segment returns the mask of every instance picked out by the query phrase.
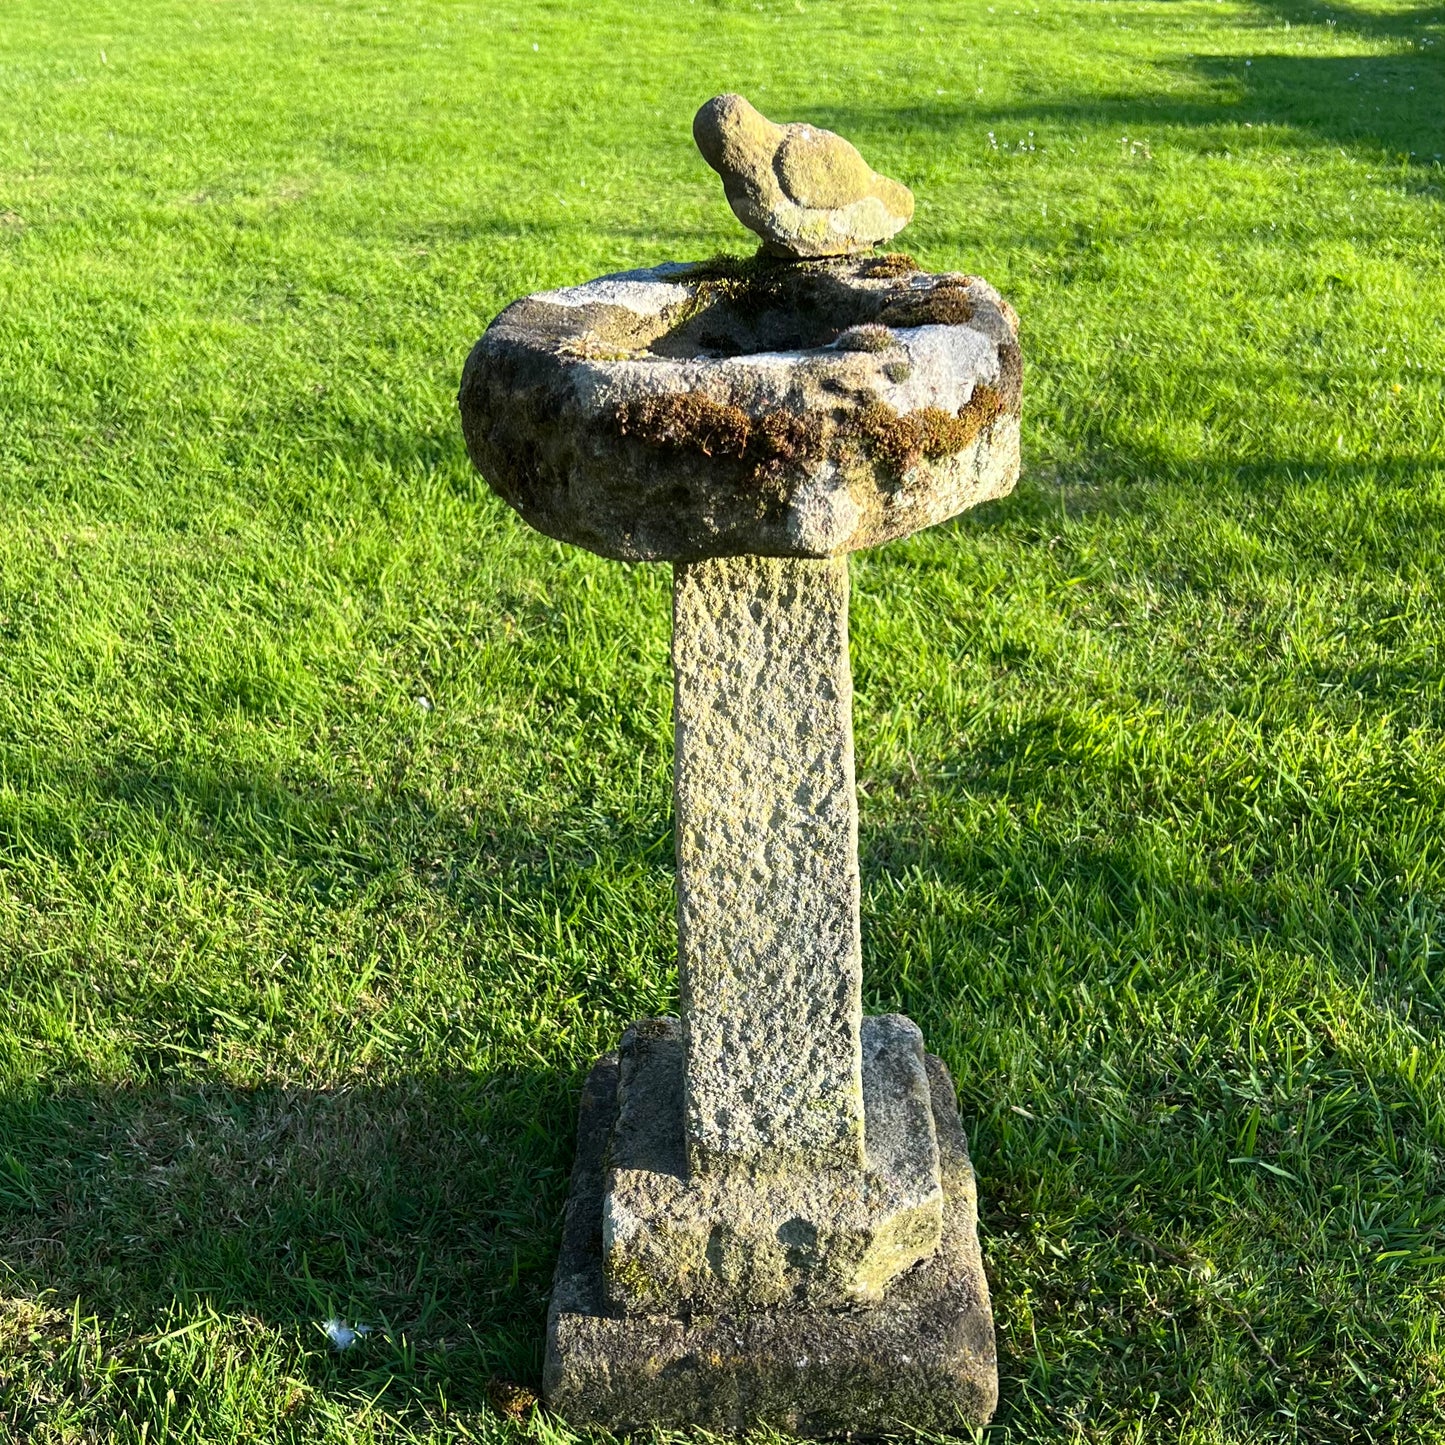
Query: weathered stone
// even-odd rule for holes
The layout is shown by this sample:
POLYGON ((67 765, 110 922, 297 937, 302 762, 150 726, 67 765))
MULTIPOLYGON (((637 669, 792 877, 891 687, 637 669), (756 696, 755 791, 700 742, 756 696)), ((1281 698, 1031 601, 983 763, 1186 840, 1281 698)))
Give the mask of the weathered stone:
POLYGON ((873 171, 850 143, 832 132, 805 124, 774 125, 741 96, 727 93, 710 99, 698 110, 693 123, 694 138, 705 160, 721 176, 727 200, 737 218, 772 250, 799 258, 861 253, 892 237, 912 219, 915 200, 906 186, 873 171))
POLYGON ((827 558, 901 537, 1011 490, 1018 476, 1021 374, 1016 315, 988 284, 972 276, 920 274, 904 257, 832 261, 655 267, 525 298, 504 310, 476 345, 464 371, 459 405, 470 455, 491 486, 533 526, 554 537, 618 559, 689 561, 743 554, 827 558))
POLYGON ((627 1314, 667 1314, 774 1307, 783 1304, 825 1306, 879 1301, 888 1282, 937 1250, 944 1204, 922 1037, 913 1022, 895 1014, 864 1019, 860 1036, 868 1154, 865 1164, 781 1168, 771 1159, 736 1164, 715 1173, 690 1173, 686 1166, 682 1101, 684 1069, 683 1026, 675 1020, 650 1020, 627 1031, 620 1047, 619 1114, 607 1157, 602 1226, 605 1289, 609 1303, 627 1314))
POLYGON ((907 535, 1011 489, 1018 475, 1021 373, 1017 315, 985 282, 963 275, 923 275, 906 256, 845 257, 893 234, 912 212, 911 194, 870 170, 849 144, 808 126, 775 127, 739 97, 721 96, 698 112, 695 133, 739 217, 790 258, 657 266, 521 299, 497 317, 468 358, 459 399, 469 453, 492 487, 537 529, 610 557, 675 563, 676 827, 682 1019, 640 1023, 590 1075, 548 1331, 548 1402, 576 1425, 786 1429, 814 1435, 982 1425, 997 1397, 992 1324, 977 1244, 975 1188, 949 1077, 902 1016, 862 1019, 846 553, 907 535))
POLYGON ((707 1174, 733 1163, 805 1172, 830 1166, 857 1170, 865 1158, 860 1054, 861 950, 846 559, 821 561, 738 556, 675 568, 673 635, 677 886, 682 1004, 687 1036, 687 1163, 690 1174, 707 1174))
POLYGON ((996 1360, 988 1288, 978 1250, 974 1180, 949 1075, 939 1059, 926 1060, 944 1196, 941 1242, 932 1256, 893 1282, 879 1304, 832 1309, 785 1305, 736 1313, 624 1315, 608 1304, 603 1277, 602 1211, 605 1155, 617 1115, 618 1060, 609 1054, 594 1067, 584 1089, 573 1178, 548 1323, 544 1389, 549 1405, 576 1426, 598 1425, 618 1430, 696 1426, 723 1432, 765 1427, 813 1436, 982 1426, 992 1413, 997 1397, 996 1360))

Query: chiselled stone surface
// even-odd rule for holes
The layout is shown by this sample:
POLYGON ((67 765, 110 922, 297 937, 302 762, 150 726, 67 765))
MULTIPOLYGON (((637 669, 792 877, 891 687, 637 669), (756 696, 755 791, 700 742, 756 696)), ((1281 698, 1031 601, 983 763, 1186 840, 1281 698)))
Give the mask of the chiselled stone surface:
POLYGON ((864 252, 897 234, 913 216, 914 198, 906 186, 873 171, 849 142, 829 131, 806 124, 775 125, 740 95, 724 94, 707 101, 697 112, 693 126, 694 138, 705 160, 722 178, 725 195, 736 217, 771 249, 800 258, 864 252))
POLYGON ((716 559, 675 568, 673 633, 676 829, 680 972, 687 1047, 686 1160, 690 1172, 705 1174, 735 1163, 779 1169, 857 1168, 864 1162, 863 1105, 860 1052, 861 962, 857 828, 847 624, 848 562, 742 557, 716 559))
POLYGON ((620 1052, 618 1117, 607 1158, 603 1208, 603 1268, 608 1301, 626 1314, 651 1314, 877 1302, 889 1281, 937 1250, 944 1206, 922 1036, 909 1019, 887 1015, 863 1020, 862 1046, 867 1158, 864 1166, 778 1170, 763 1163, 690 1176, 686 1166, 682 1102, 684 1062, 682 1025, 673 1019, 650 1020, 627 1031, 620 1052))
POLYGON ((793 1306, 704 1314, 624 1315, 608 1304, 604 1285, 601 1230, 605 1155, 617 1115, 618 1060, 611 1054, 595 1065, 584 1090, 575 1165, 548 1323, 544 1386, 548 1404, 576 1425, 600 1425, 616 1430, 696 1426, 723 1432, 764 1426, 803 1435, 876 1434, 905 1429, 953 1430, 983 1425, 997 1400, 996 1358, 988 1289, 978 1249, 974 1179, 947 1070, 930 1055, 927 1066, 944 1198, 940 1244, 934 1255, 891 1283, 881 1303, 835 1310, 793 1306))
POLYGON ((1018 475, 1022 371, 1015 314, 992 287, 974 276, 920 273, 907 258, 886 256, 809 262, 664 265, 526 297, 497 316, 467 360, 459 401, 469 454, 491 486, 531 524, 549 535, 618 559, 685 561, 733 555, 831 557, 901 537, 1012 490, 1018 475))

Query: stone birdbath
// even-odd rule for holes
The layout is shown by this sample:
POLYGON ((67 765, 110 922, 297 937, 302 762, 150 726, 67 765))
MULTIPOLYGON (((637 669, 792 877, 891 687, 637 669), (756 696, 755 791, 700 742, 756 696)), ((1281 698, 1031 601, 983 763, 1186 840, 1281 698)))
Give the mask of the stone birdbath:
POLYGON ((905 256, 874 251, 912 215, 912 195, 869 169, 847 141, 807 125, 774 126, 738 96, 721 96, 701 109, 693 129, 737 216, 764 240, 756 258, 653 266, 519 299, 494 320, 467 360, 459 400, 469 454, 494 490, 539 531, 621 561, 671 562, 674 570, 675 806, 681 1017, 638 1021, 591 1071, 583 1093, 576 1159, 548 1325, 544 1394, 551 1407, 577 1425, 782 1429, 810 1435, 983 1424, 998 1395, 992 1316, 977 1240, 975 1184, 950 1076, 907 1017, 862 1015, 858 848, 848 631, 848 553, 905 536, 1009 491, 1018 477, 1021 365, 1015 313, 985 281, 962 274, 926 274, 905 256))

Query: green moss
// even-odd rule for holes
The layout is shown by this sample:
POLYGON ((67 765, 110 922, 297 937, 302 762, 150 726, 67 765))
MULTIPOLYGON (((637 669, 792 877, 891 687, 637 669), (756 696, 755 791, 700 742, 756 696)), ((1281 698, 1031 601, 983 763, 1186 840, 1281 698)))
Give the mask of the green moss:
POLYGON ((849 428, 870 458, 883 464, 898 477, 923 460, 933 461, 963 451, 1006 412, 1004 397, 991 386, 977 386, 968 403, 956 413, 929 406, 903 416, 882 402, 874 402, 855 414, 849 428))
POLYGON ((759 292, 770 297, 786 294, 792 276, 806 271, 810 263, 791 258, 774 256, 761 248, 747 257, 722 252, 689 268, 682 278, 697 287, 693 301, 684 314, 694 315, 721 301, 743 304, 752 293, 759 292))
POLYGON ((871 323, 854 327, 840 335, 835 344, 841 350, 876 353, 884 351, 895 345, 896 341, 888 327, 871 323))
POLYGON ((927 290, 910 291, 887 301, 877 319, 880 324, 900 328, 928 325, 961 325, 972 319, 974 312, 973 302, 965 285, 955 283, 946 283, 927 290))
POLYGON ((788 259, 772 255, 761 249, 751 255, 741 256, 720 251, 706 260, 689 265, 684 278, 689 281, 732 283, 750 281, 763 273, 786 267, 791 264, 788 259))
MULTIPOLYGON (((604 1258, 603 1270, 607 1283, 609 1294, 626 1298, 635 1304, 657 1299, 657 1282, 642 1266, 637 1260, 609 1255, 604 1258)), ((665 1309, 665 1302, 657 1300, 659 1309, 665 1309)))

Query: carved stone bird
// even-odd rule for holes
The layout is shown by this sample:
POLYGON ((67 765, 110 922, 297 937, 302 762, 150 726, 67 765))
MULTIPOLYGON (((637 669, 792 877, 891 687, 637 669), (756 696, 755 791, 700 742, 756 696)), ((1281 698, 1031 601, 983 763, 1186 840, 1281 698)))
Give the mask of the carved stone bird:
POLYGON ((915 199, 907 186, 874 172, 850 143, 834 133, 806 124, 773 124, 741 95, 723 94, 706 101, 694 117, 693 135, 705 160, 722 177, 725 194, 734 213, 744 225, 762 237, 766 250, 798 257, 842 255, 865 251, 895 235, 912 217, 915 199))

